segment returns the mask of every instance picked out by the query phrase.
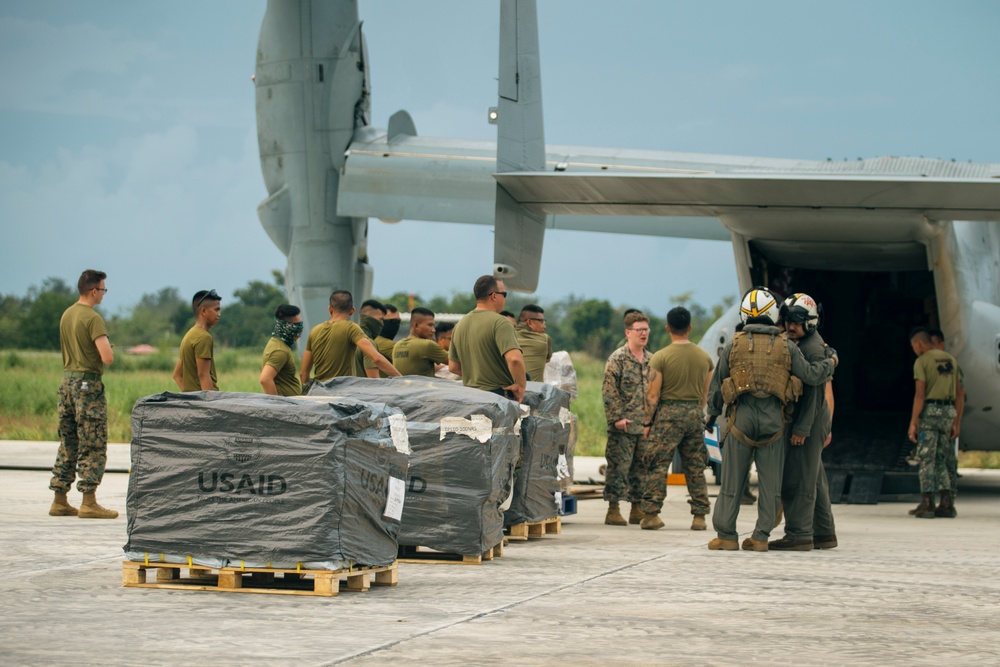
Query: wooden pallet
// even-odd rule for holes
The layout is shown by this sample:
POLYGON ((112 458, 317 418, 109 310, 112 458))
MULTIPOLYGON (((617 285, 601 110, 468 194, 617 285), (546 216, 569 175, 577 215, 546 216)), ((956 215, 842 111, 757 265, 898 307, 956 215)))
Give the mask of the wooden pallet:
POLYGON ((377 586, 396 586, 398 582, 398 573, 396 561, 387 566, 355 566, 349 569, 335 570, 320 570, 236 567, 213 568, 173 563, 148 563, 133 561, 123 561, 122 584, 126 587, 155 588, 179 590, 195 590, 246 593, 279 594, 329 597, 338 595, 342 576, 346 580, 348 591, 367 591, 372 583, 377 586), (147 571, 155 571, 155 581, 147 581, 147 571), (187 570, 188 577, 181 577, 181 570, 187 570))
POLYGON ((418 546, 399 546, 397 562, 404 563, 439 564, 456 564, 473 565, 480 564, 485 561, 490 561, 503 556, 503 547, 506 543, 506 539, 492 548, 487 550, 480 555, 465 555, 438 551, 418 546))
POLYGON ((536 522, 524 522, 512 525, 507 529, 508 533, 508 538, 513 541, 516 540, 524 541, 530 538, 542 537, 546 535, 556 535, 561 533, 561 517, 557 516, 536 522))

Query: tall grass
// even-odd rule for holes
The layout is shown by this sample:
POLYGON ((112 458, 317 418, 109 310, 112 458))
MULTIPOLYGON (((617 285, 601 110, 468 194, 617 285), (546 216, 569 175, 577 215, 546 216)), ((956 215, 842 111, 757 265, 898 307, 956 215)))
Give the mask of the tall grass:
MULTIPOLYGON (((59 353, 20 351, 5 354, 0 360, 2 375, 0 382, 0 439, 58 441, 57 390, 62 378, 62 361, 59 353)), ((110 442, 129 442, 131 438, 130 420, 132 407, 139 398, 167 391, 177 391, 172 375, 177 354, 161 353, 142 357, 135 357, 119 354, 104 376, 108 407, 108 437, 110 442)), ((258 350, 219 350, 216 361, 220 387, 229 391, 260 392, 259 378, 261 358, 258 350)))

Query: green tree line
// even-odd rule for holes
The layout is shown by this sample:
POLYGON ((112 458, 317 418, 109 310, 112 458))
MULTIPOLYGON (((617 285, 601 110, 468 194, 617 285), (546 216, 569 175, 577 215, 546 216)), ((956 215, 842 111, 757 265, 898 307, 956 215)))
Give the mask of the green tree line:
MULTIPOLYGON (((554 349, 586 352, 596 358, 606 357, 624 336, 623 312, 632 305, 613 305, 608 301, 571 295, 563 300, 548 301, 511 293, 506 307, 516 315, 529 302, 543 306, 554 349)), ((0 295, 0 349, 59 350, 59 320, 64 310, 77 300, 76 290, 60 278, 47 278, 41 285, 31 287, 25 296, 0 295)), ((161 348, 175 347, 194 321, 189 299, 182 296, 176 287, 165 287, 155 292, 144 294, 137 304, 122 312, 105 317, 111 337, 119 349, 145 343, 161 348)), ((262 347, 269 337, 274 309, 287 300, 281 272, 273 271, 274 283, 252 280, 244 287, 234 291, 234 298, 223 300, 223 317, 212 333, 219 345, 232 348, 262 347)), ((735 301, 733 296, 708 308, 693 302, 691 291, 667 298, 661 313, 647 313, 651 323, 650 349, 659 349, 670 341, 664 329, 666 310, 682 304, 692 312, 692 340, 699 340, 704 331, 735 301)), ((408 312, 412 306, 426 307, 437 313, 465 313, 475 308, 471 293, 453 293, 448 297, 438 295, 430 298, 399 292, 385 297, 375 296, 378 300, 395 305, 401 312, 408 312)))

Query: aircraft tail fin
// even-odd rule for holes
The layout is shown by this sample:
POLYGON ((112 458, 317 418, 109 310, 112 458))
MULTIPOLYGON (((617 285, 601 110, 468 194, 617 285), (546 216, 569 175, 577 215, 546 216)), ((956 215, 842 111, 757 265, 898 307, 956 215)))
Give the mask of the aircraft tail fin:
MULTIPOLYGON (((501 0, 498 108, 497 172, 543 171, 545 164, 545 146, 542 109, 540 63, 536 4, 535 0, 501 0)), ((518 203, 500 184, 496 185, 494 275, 504 280, 508 289, 532 293, 537 288, 546 219, 545 214, 529 211, 518 203)))

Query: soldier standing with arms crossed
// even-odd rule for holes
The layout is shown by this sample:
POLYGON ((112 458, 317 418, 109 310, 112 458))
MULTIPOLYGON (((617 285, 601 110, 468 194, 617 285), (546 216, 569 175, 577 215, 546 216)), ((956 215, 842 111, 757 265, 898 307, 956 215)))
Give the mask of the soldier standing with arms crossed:
POLYGON ((624 318, 626 343, 611 354, 605 367, 602 391, 608 431, 605 457, 607 461, 603 497, 609 504, 604 524, 624 526, 630 522, 639 524, 644 517, 640 505, 645 471, 637 453, 644 429, 646 392, 649 380, 649 353, 645 350, 650 332, 648 319, 642 312, 634 311, 624 318), (630 519, 627 523, 620 512, 619 502, 627 496, 631 504, 630 519))
POLYGON ((675 449, 679 448, 693 515, 691 530, 707 530, 705 516, 710 512, 710 507, 704 471, 709 462, 703 432, 705 420, 704 413, 708 385, 714 365, 708 353, 690 342, 691 316, 687 308, 677 307, 667 313, 667 327, 672 344, 654 353, 649 363, 649 384, 647 389, 643 439, 639 447, 639 455, 647 476, 643 487, 641 528, 655 530, 665 525, 659 516, 667 491, 667 474, 675 449))
POLYGON ((87 269, 83 272, 78 281, 79 300, 64 312, 60 321, 60 344, 65 372, 58 391, 58 407, 60 444, 49 487, 56 494, 48 513, 53 516, 76 516, 83 518, 115 519, 119 512, 102 507, 96 500, 96 489, 102 481, 106 463, 107 441, 107 403, 103 378, 104 367, 112 364, 114 355, 105 324, 95 307, 101 304, 107 291, 104 272, 87 269), (70 505, 66 495, 77 477, 77 488, 83 495, 83 501, 79 509, 70 505))

